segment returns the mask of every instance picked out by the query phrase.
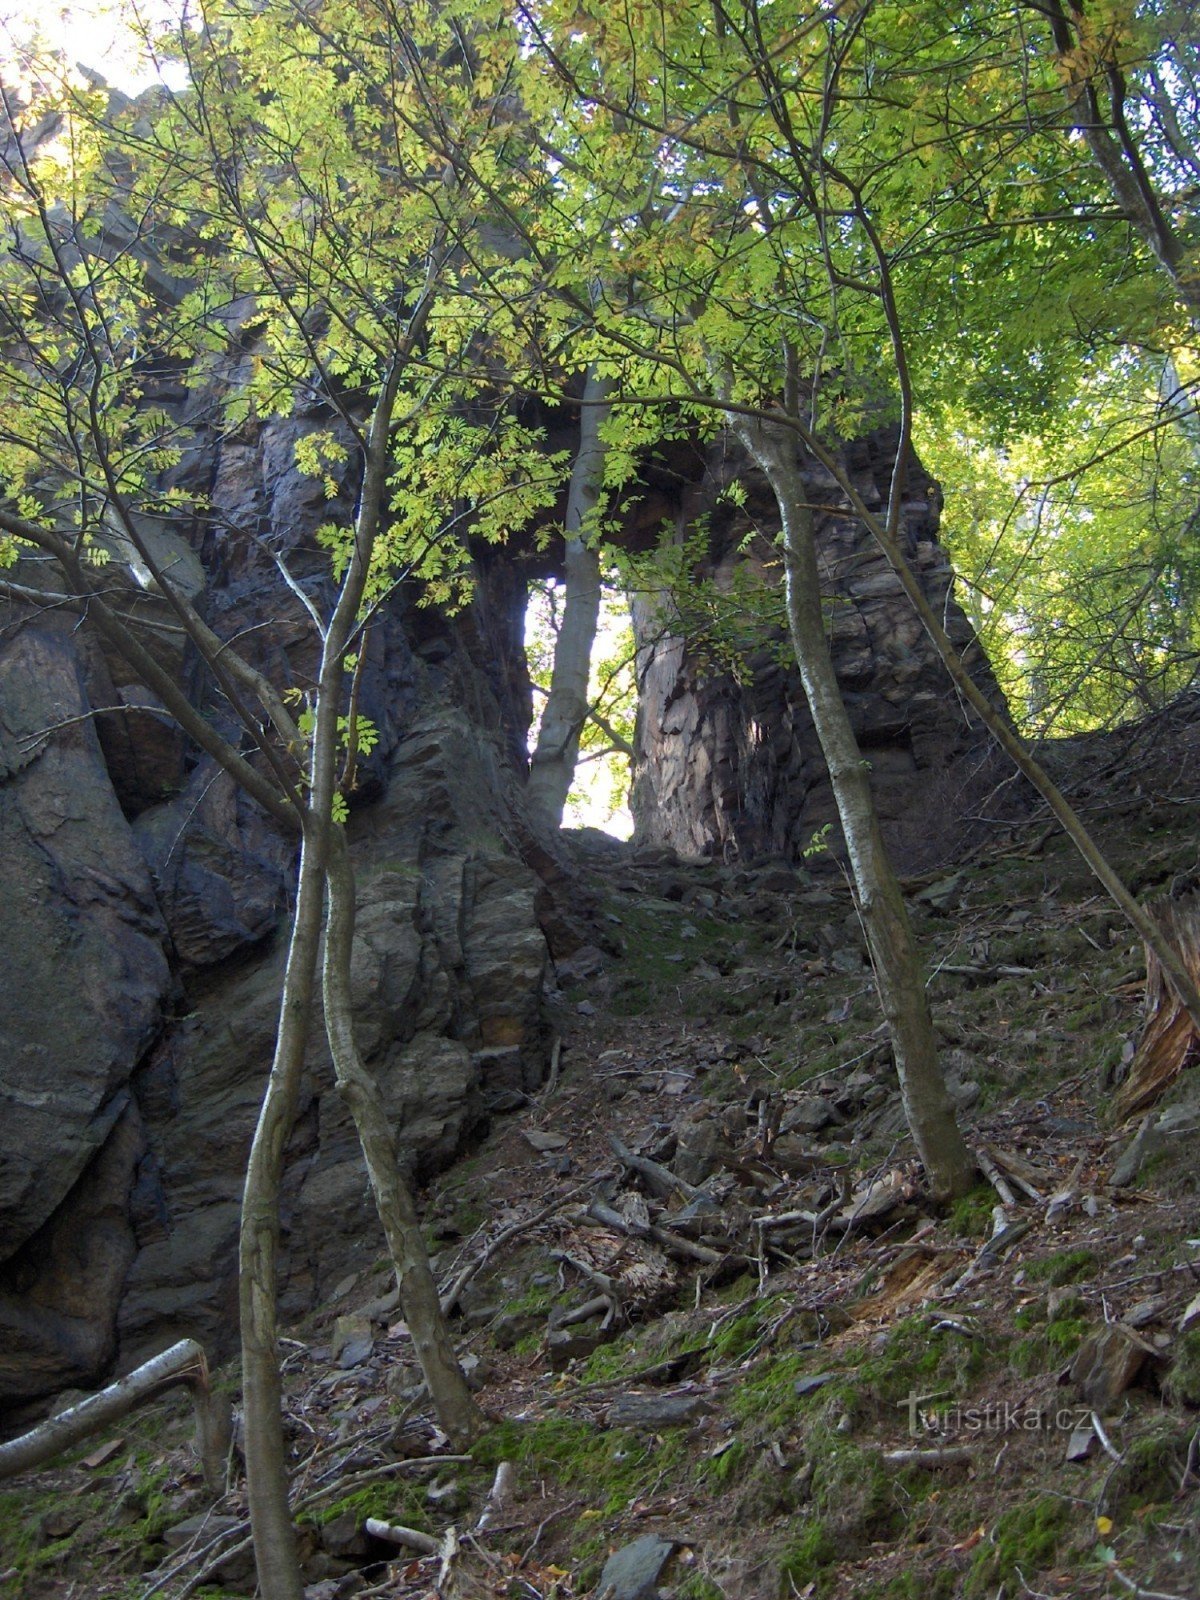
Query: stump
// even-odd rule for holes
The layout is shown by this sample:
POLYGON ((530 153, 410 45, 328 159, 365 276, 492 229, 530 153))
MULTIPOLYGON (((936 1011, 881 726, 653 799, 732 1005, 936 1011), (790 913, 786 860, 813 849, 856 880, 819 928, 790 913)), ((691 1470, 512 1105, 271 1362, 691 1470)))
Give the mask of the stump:
MULTIPOLYGON (((1200 1055, 1200 1034, 1183 1004, 1164 977, 1160 963, 1148 948, 1144 1029, 1126 1079, 1116 1094, 1115 1109, 1121 1120, 1144 1111, 1157 1102, 1191 1062, 1200 1055)), ((1167 939, 1174 945, 1193 980, 1200 983, 1200 895, 1194 894, 1180 901, 1167 901, 1150 910, 1167 939)))

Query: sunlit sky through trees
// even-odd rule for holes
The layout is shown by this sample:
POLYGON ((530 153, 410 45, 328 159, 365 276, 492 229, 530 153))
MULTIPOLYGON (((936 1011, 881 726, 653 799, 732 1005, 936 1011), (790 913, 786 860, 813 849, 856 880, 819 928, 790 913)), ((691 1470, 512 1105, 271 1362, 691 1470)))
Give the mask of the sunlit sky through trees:
POLYGON ((0 68, 6 75, 28 50, 36 55, 59 54, 70 64, 87 68, 126 93, 133 93, 165 77, 168 82, 179 79, 179 68, 168 67, 161 72, 155 65, 145 41, 176 22, 184 12, 183 0, 90 0, 64 6, 43 0, 0 0, 0 68))
MULTIPOLYGON (((184 76, 178 64, 157 60, 152 42, 187 18, 186 0, 83 0, 73 5, 45 4, 38 0, 11 0, 0 4, 0 76, 11 82, 23 76, 30 64, 59 58, 62 62, 100 75, 111 86, 132 95, 159 81, 179 86, 184 76)), ((597 827, 624 837, 633 830, 626 803, 627 763, 620 756, 584 752, 567 806, 567 825, 597 827)), ((536 677, 537 661, 553 650, 553 635, 544 607, 530 604, 527 645, 536 677)), ((617 634, 628 625, 628 610, 610 599, 604 608, 595 659, 611 656, 617 634)), ((535 697, 535 717, 530 737, 532 746, 537 737, 540 703, 535 697)))

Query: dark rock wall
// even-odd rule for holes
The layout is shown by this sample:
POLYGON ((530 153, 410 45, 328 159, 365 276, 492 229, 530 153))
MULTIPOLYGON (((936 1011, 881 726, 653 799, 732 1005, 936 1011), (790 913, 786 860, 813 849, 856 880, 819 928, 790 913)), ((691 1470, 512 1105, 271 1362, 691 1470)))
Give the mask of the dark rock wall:
MULTIPOLYGON (((8 604, 0 623, 0 1069, 0 1409, 98 1378, 179 1334, 194 1333, 224 1351, 236 1327, 236 1234, 242 1172, 273 1047, 295 848, 209 759, 190 752, 164 713, 77 617, 8 604)), ((525 587, 517 572, 481 561, 476 600, 452 623, 399 597, 373 624, 366 642, 361 707, 381 731, 350 824, 360 890, 355 976, 363 1051, 383 1082, 408 1165, 417 1177, 449 1162, 498 1105, 511 1105, 540 1079, 544 1057, 539 1002, 547 949, 539 914, 564 946, 579 938, 562 906, 565 867, 521 817, 519 791, 529 699, 521 636, 525 587)), ((319 608, 329 600, 329 560, 312 535, 321 521, 352 512, 352 494, 334 506, 291 463, 302 418, 270 423, 190 455, 180 476, 210 498, 211 516, 190 526, 150 528, 161 556, 217 629, 281 684, 306 691, 317 652, 312 622, 275 565, 279 556, 319 608)), ((352 1127, 337 1094, 318 1026, 289 1159, 283 1242, 284 1311, 297 1314, 382 1245, 352 1127)), ((107 573, 160 625, 155 649, 227 732, 236 733, 232 712, 183 646, 161 602, 139 584, 131 554, 115 543, 107 573)), ((19 577, 44 583, 46 572, 27 562, 19 577)), ((196 404, 183 389, 175 402, 181 414, 196 404)))
MULTIPOLYGON (((634 605, 640 695, 632 802, 638 840, 672 846, 684 854, 750 858, 776 852, 797 860, 818 829, 837 816, 824 762, 783 633, 753 651, 738 674, 718 670, 682 637, 669 603, 644 595, 634 605)), ((977 798, 995 781, 986 734, 967 712, 880 550, 843 507, 845 498, 830 475, 816 468, 806 475, 815 506, 823 587, 829 603, 831 652, 857 738, 870 767, 883 827, 902 866, 915 870, 946 855, 977 798)), ((708 550, 697 575, 727 590, 735 568, 757 568, 767 585, 781 582, 780 551, 771 543, 780 523, 768 486, 735 448, 725 442, 709 450, 701 477, 677 495, 672 511, 680 539, 698 525, 707 526, 708 550), (722 493, 735 478, 746 490, 744 505, 733 505, 722 493)), ((904 503, 902 543, 931 601, 989 698, 1000 705, 1000 692, 952 592, 952 569, 938 538, 941 493, 914 462, 904 503)), ((872 509, 884 506, 896 443, 894 432, 883 430, 845 452, 856 487, 872 509)))

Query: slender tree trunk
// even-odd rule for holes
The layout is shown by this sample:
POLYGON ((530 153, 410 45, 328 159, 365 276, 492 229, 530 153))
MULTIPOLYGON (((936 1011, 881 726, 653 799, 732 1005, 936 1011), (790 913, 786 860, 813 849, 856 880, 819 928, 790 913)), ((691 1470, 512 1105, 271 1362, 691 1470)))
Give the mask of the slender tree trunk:
POLYGON ((787 610, 791 635, 804 689, 831 779, 854 878, 884 1016, 889 1029, 907 1121, 936 1195, 950 1198, 966 1192, 974 1182, 975 1162, 959 1131, 939 1064, 922 968, 899 886, 884 846, 870 790, 868 770, 857 745, 832 664, 824 627, 812 514, 798 464, 794 433, 770 423, 738 422, 737 431, 768 480, 778 502, 783 524, 787 610))
POLYGON ((325 874, 325 833, 310 812, 306 818, 300 865, 295 916, 288 953, 275 1053, 249 1158, 243 1193, 239 1254, 241 1350, 248 1498, 259 1584, 263 1600, 301 1600, 303 1590, 288 1499, 289 1483, 281 1416, 282 1394, 278 1357, 276 1310, 280 1191, 286 1142, 292 1130, 309 1031, 321 932, 325 874))
POLYGON ((1064 78, 1064 95, 1075 129, 1083 136, 1092 157, 1122 212, 1150 251, 1194 321, 1200 316, 1200 279, 1196 259, 1174 226, 1136 144, 1135 124, 1129 124, 1126 102, 1127 86, 1114 44, 1095 49, 1095 26, 1092 39, 1087 37, 1088 21, 1082 0, 1039 0, 1030 7, 1049 19, 1057 59, 1064 78))
POLYGON ((327 870, 328 900, 323 977, 325 1023, 337 1079, 354 1119, 376 1205, 394 1266, 401 1304, 441 1426, 456 1447, 467 1446, 485 1425, 455 1356, 411 1195, 398 1168, 395 1138, 377 1081, 361 1060, 354 1035, 351 990, 351 965, 355 918, 355 881, 343 830, 332 829, 327 870))
POLYGON ((363 483, 355 520, 353 549, 323 642, 316 694, 309 773, 309 803, 305 810, 295 918, 288 953, 275 1054, 249 1159, 243 1197, 239 1260, 247 1485, 261 1600, 302 1600, 302 1584, 289 1505, 276 1320, 279 1201, 286 1143, 292 1128, 309 1031, 319 955, 339 742, 344 658, 365 589, 386 494, 389 431, 400 369, 394 360, 377 399, 366 446, 363 483))
POLYGON ((563 810, 573 781, 582 731, 589 712, 589 682, 592 651, 597 627, 601 589, 599 544, 589 525, 600 502, 606 448, 599 432, 611 409, 607 402, 612 384, 589 370, 583 395, 580 440, 571 475, 565 521, 565 601, 562 622, 556 642, 550 688, 531 765, 527 792, 532 810, 555 828, 561 826, 563 810))

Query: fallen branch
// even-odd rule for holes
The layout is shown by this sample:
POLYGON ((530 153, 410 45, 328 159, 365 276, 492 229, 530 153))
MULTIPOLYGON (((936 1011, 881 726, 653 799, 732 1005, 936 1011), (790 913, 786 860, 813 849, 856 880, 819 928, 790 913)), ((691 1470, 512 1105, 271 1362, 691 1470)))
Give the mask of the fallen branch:
POLYGON ((1044 1203, 1046 1197, 1031 1179, 1039 1174, 1009 1151, 997 1148, 989 1152, 997 1165, 1018 1188, 1037 1204, 1044 1203))
POLYGON ((197 1561, 203 1563, 198 1571, 175 1596, 173 1600, 186 1600, 205 1583, 211 1581, 223 1564, 253 1551, 253 1541, 249 1534, 248 1518, 235 1528, 226 1530, 200 1549, 194 1550, 158 1578, 143 1593, 141 1600, 147 1600, 197 1561), (232 1538, 238 1541, 230 1546, 225 1542, 232 1538))
POLYGON ((600 1200, 594 1200, 589 1206, 585 1217, 628 1237, 647 1238, 661 1245, 665 1250, 689 1260, 708 1266, 724 1265, 731 1258, 712 1248, 682 1237, 656 1224, 634 1222, 600 1200))
POLYGON ((1173 1593, 1148 1589, 1142 1586, 1122 1572, 1114 1562, 1107 1565, 1107 1570, 1134 1595, 1135 1600, 1186 1600, 1186 1597, 1173 1593))
POLYGON ((606 1314, 603 1326, 606 1330, 619 1308, 618 1302, 609 1294, 601 1294, 590 1299, 581 1305, 563 1313, 554 1320, 554 1327, 563 1327, 572 1326, 587 1321, 602 1311, 606 1314))
POLYGON ((462 1269, 451 1285, 441 1296, 440 1304, 443 1315, 450 1314, 468 1283, 482 1270, 502 1247, 511 1240, 525 1235, 588 1191, 591 1185, 579 1186, 529 1218, 525 1218, 504 1229, 489 1243, 478 1257, 462 1269))
POLYGON ((516 1478, 515 1468, 512 1462, 502 1461, 497 1467, 485 1505, 479 1517, 474 1532, 479 1533, 485 1530, 497 1514, 505 1509, 513 1494, 516 1478))
POLYGON ((1003 1227, 987 1241, 961 1275, 951 1285, 948 1292, 951 1296, 960 1290, 980 1271, 995 1265, 999 1258, 1010 1249, 1031 1230, 1033 1223, 1032 1219, 1027 1218, 1003 1227))
MULTIPOLYGON (((174 1600, 185 1600, 213 1576, 220 1565, 252 1549, 249 1519, 244 1519, 234 1527, 223 1530, 207 1545, 191 1551, 165 1572, 159 1574, 141 1596, 141 1600, 148 1600, 198 1561, 203 1565, 174 1600)), ((294 1517, 336 1494, 344 1494, 376 1482, 381 1478, 416 1469, 468 1462, 472 1458, 462 1455, 437 1455, 385 1463, 366 1471, 337 1479, 290 1503, 294 1517)))
POLYGON ((610 1145, 623 1165, 642 1176, 660 1198, 668 1198, 679 1193, 690 1201, 712 1201, 712 1197, 708 1192, 689 1183, 650 1158, 634 1154, 617 1136, 610 1135, 610 1145))
POLYGON ((984 1146, 979 1144, 975 1153, 980 1169, 996 1191, 1005 1206, 1016 1206, 1016 1199, 1012 1189, 984 1146))
POLYGON ((550 1100, 555 1093, 558 1085, 563 1044, 562 1036, 556 1032, 552 1047, 548 1074, 546 1083, 539 1095, 535 1097, 538 1102, 544 1103, 550 1100))
POLYGON ((1000 965, 992 966, 973 964, 940 964, 931 975, 931 980, 941 975, 968 977, 1023 977, 1033 975, 1035 969, 1017 965, 1000 965))
POLYGON ((442 1562, 434 1588, 435 1594, 444 1595, 451 1592, 450 1585, 455 1561, 460 1553, 460 1543, 456 1528, 450 1525, 437 1548, 442 1562))
MULTIPOLYGON (((614 1279, 567 1252, 551 1251, 550 1259, 573 1266, 583 1276, 596 1286, 600 1293, 596 1300, 587 1304, 598 1309, 602 1303, 607 1309, 602 1324, 602 1329, 607 1329, 613 1319, 621 1314, 621 1297, 619 1289, 614 1279)), ((558 1319, 559 1325, 564 1325, 569 1320, 585 1320, 569 1313, 558 1319)))
POLYGON ((1107 1434, 1096 1411, 1094 1409, 1091 1413, 1091 1422, 1094 1432, 1104 1450, 1118 1466, 1124 1466, 1125 1458, 1116 1448, 1107 1434))
POLYGON ((973 1458, 973 1452, 967 1447, 954 1447, 943 1449, 903 1449, 884 1452, 882 1458, 886 1464, 897 1466, 911 1465, 931 1469, 970 1462, 973 1458))
POLYGON ((210 1387, 208 1363, 201 1345, 188 1338, 170 1347, 121 1379, 11 1441, 0 1444, 0 1480, 38 1466, 114 1422, 171 1385, 187 1384, 195 1407, 197 1448, 206 1485, 213 1494, 220 1494, 224 1489, 226 1459, 230 1443, 231 1413, 227 1397, 214 1395, 210 1387))
POLYGON ((368 1517, 363 1527, 368 1535, 386 1542, 415 1550, 424 1555, 438 1554, 442 1547, 442 1542, 421 1531, 401 1525, 391 1524, 379 1518, 368 1517))
POLYGON ((1053 1223, 1070 1214, 1078 1198, 1078 1185, 1087 1157, 1081 1153, 1065 1185, 1051 1196, 1045 1215, 1046 1224, 1053 1223))

